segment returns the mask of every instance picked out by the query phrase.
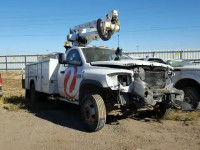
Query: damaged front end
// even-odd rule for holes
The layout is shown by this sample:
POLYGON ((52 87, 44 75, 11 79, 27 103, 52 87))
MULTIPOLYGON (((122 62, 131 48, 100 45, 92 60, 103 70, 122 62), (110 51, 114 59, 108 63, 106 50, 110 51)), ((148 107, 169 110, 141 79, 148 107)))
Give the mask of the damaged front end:
MULTIPOLYGON (((139 66, 135 65, 133 66, 129 66, 129 70, 132 70, 133 74, 112 74, 108 75, 107 80, 107 82, 109 86, 117 95, 117 103, 123 105, 121 106, 126 106, 132 104, 133 104, 138 108, 136 109, 150 110, 154 110, 152 111, 159 110, 161 106, 162 108, 162 112, 164 108, 166 110, 173 107, 180 109, 179 103, 183 101, 184 95, 183 91, 175 89, 172 84, 171 79, 173 75, 173 73, 170 68, 159 66, 139 66)), ((162 118, 165 113, 160 117, 162 118)))

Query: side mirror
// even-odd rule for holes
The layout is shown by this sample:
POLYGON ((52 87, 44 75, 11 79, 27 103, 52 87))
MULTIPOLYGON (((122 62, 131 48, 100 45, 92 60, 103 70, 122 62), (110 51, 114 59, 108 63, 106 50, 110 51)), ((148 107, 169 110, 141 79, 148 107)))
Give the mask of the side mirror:
POLYGON ((66 59, 67 61, 67 55, 64 53, 59 53, 59 64, 66 64, 67 63, 66 59))

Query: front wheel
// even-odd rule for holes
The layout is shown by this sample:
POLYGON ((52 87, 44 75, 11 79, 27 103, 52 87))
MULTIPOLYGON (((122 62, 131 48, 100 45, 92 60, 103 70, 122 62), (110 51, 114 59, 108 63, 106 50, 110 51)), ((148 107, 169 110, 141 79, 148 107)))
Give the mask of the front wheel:
POLYGON ((157 105, 153 111, 153 117, 157 119, 163 119, 167 117, 171 110, 171 108, 167 107, 166 104, 162 103, 158 104, 157 105))
POLYGON ((81 113, 84 125, 86 126, 89 131, 94 132, 99 130, 103 128, 106 122, 106 110, 104 102, 102 98, 99 94, 86 94, 83 99, 82 101, 81 108, 81 113))

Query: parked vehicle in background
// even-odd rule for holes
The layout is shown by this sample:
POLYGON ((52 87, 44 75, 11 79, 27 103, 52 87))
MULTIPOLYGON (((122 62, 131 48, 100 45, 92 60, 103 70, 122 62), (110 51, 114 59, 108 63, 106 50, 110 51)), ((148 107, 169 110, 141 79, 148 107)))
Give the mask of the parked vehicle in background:
POLYGON ((3 94, 2 89, 2 82, 3 82, 1 77, 1 73, 0 76, 0 96, 1 98, 3 94))
POLYGON ((174 84, 176 88, 183 90, 185 94, 184 99, 184 101, 190 104, 190 106, 184 109, 192 110, 199 109, 200 109, 200 65, 194 65, 192 62, 184 60, 167 60, 169 61, 165 61, 169 64, 173 67, 174 67, 175 76, 172 79, 174 84))
POLYGON ((164 64, 168 64, 162 59, 158 58, 151 58, 148 57, 144 58, 138 58, 138 60, 143 60, 156 62, 164 64))

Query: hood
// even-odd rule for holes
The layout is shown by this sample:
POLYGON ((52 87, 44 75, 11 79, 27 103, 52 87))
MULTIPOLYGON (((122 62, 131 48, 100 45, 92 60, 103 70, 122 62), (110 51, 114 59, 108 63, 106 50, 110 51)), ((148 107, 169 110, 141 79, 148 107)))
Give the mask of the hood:
POLYGON ((92 67, 89 69, 87 69, 86 68, 85 73, 94 74, 102 75, 113 74, 122 74, 120 73, 125 74, 132 74, 134 73, 130 70, 124 69, 119 69, 111 68, 113 69, 106 67, 92 67))
POLYGON ((178 67, 174 67, 175 70, 181 70, 194 71, 200 71, 200 65, 187 65, 189 66, 178 67))
POLYGON ((138 66, 155 66, 160 67, 173 69, 174 68, 169 65, 164 64, 155 62, 148 61, 138 60, 121 60, 119 61, 101 61, 91 62, 92 67, 93 66, 97 66, 112 67, 123 67, 138 66))

